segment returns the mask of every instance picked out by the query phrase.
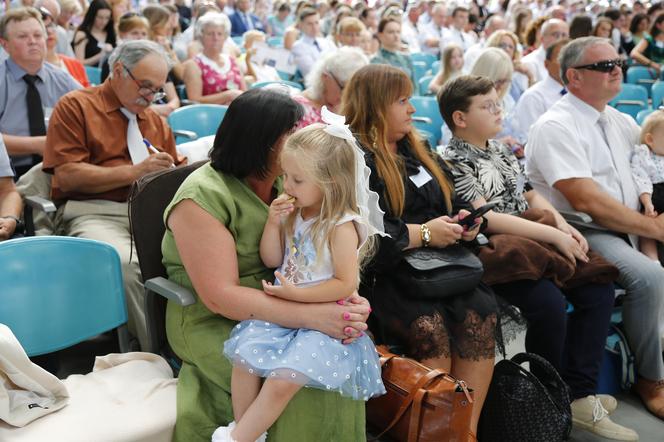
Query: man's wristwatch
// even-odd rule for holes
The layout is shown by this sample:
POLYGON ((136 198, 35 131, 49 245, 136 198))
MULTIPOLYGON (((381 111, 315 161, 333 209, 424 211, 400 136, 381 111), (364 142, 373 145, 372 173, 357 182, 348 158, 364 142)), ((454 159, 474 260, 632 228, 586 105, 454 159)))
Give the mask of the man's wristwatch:
POLYGON ((423 246, 424 247, 428 247, 431 240, 431 232, 429 228, 426 224, 422 224, 420 227, 420 235, 423 246))
POLYGON ((24 233, 25 227, 23 221, 16 217, 12 215, 8 215, 4 216, 0 216, 0 218, 7 219, 12 219, 14 220, 16 224, 14 232, 20 234, 24 233))

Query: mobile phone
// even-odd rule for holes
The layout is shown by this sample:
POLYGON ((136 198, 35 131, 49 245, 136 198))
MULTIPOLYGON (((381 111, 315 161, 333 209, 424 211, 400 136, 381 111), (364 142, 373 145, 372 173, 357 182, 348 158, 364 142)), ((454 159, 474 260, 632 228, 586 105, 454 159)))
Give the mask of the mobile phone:
POLYGON ((467 227, 470 231, 475 225, 475 219, 480 217, 490 210, 494 209, 497 204, 495 203, 488 203, 470 212, 471 213, 461 220, 457 221, 459 225, 467 227))

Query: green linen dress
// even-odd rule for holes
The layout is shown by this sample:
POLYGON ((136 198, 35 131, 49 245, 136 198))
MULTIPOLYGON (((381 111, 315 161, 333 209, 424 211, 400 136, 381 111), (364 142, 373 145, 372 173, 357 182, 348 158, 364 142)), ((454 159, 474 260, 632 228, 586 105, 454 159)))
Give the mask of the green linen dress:
MULTIPOLYGON (((222 354, 223 344, 237 322, 213 313, 199 299, 195 304, 184 307, 168 302, 166 318, 166 329, 169 342, 175 352, 183 361, 177 388, 177 416, 174 441, 190 442, 201 441, 209 442, 213 432, 219 425, 226 425, 233 420, 230 386, 232 365, 222 354)), ((241 286, 261 289, 261 279, 273 279, 272 270, 264 267, 259 255, 259 244, 269 207, 240 179, 215 171, 208 163, 192 173, 184 182, 165 211, 164 220, 181 200, 191 199, 226 226, 235 240, 241 286)), ((338 394, 315 389, 301 389, 291 401, 281 416, 268 432, 268 442, 318 441, 335 442, 356 442, 365 440, 365 408, 363 402, 342 397, 338 394)), ((181 262, 172 233, 167 228, 162 244, 163 262, 170 280, 195 292, 181 262)), ((282 183, 279 179, 275 185, 280 194, 282 183)))

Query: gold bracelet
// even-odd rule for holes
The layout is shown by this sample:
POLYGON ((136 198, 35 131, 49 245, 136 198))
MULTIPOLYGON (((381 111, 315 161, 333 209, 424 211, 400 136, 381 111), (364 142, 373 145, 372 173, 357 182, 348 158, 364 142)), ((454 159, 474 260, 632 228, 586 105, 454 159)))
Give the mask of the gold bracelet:
POLYGON ((431 240, 431 232, 429 228, 426 224, 421 224, 420 229, 420 235, 423 247, 428 247, 431 240))

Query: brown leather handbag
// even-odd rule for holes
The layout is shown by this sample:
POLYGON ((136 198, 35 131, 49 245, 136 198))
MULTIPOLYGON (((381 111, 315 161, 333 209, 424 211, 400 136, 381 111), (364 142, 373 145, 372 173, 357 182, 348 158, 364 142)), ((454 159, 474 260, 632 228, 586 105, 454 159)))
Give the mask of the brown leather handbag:
POLYGON ((386 435, 398 441, 409 442, 465 442, 469 441, 471 415, 473 406, 473 395, 464 382, 436 369, 431 369, 410 358, 402 357, 390 352, 386 346, 380 345, 376 347, 380 356, 383 381, 387 394, 369 400, 367 404, 367 422, 380 432, 376 438, 386 435))

